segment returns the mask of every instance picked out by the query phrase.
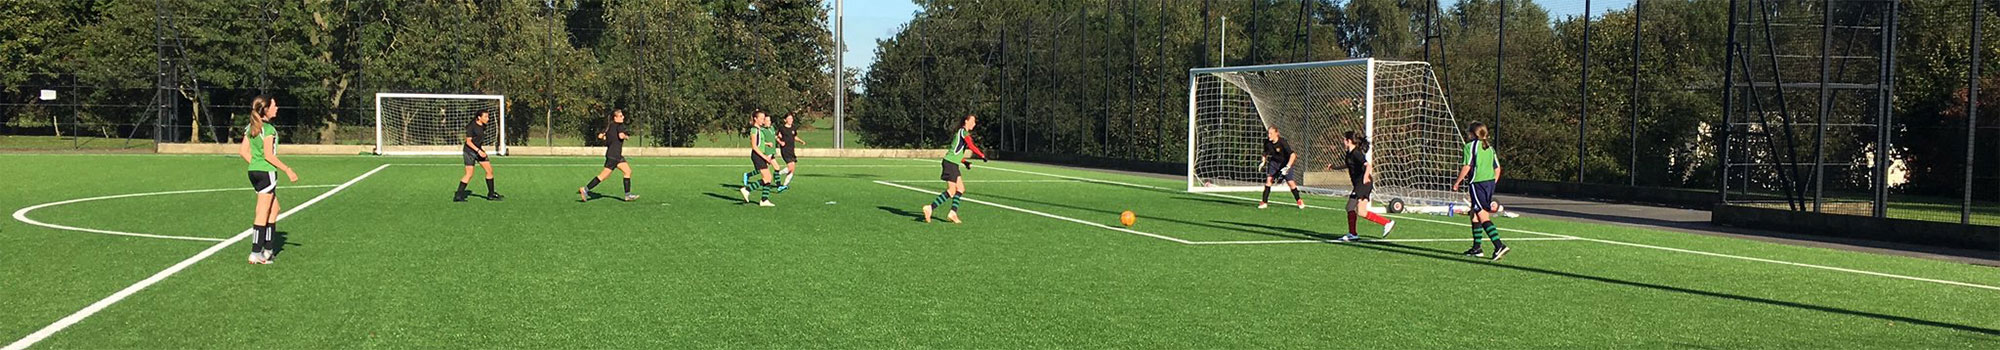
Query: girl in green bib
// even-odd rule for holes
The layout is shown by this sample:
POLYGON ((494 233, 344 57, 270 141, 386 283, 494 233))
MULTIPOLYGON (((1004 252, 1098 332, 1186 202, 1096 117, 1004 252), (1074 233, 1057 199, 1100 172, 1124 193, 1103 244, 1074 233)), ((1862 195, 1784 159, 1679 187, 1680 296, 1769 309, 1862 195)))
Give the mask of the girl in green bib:
POLYGON ((252 103, 251 120, 246 129, 244 140, 239 149, 239 154, 246 162, 250 181, 256 194, 255 215, 253 219, 251 252, 247 261, 252 264, 271 264, 276 246, 271 243, 275 233, 275 225, 281 208, 276 195, 276 172, 283 171, 290 182, 297 182, 297 174, 277 157, 278 136, 274 127, 268 123, 278 112, 278 105, 272 97, 264 95, 254 98, 252 103))
POLYGON ((1465 144, 1463 161, 1452 187, 1455 192, 1469 179, 1471 181, 1468 193, 1469 206, 1467 212, 1473 234, 1473 246, 1463 254, 1474 257, 1484 257, 1480 243, 1482 236, 1493 243, 1495 250, 1491 259, 1497 261, 1510 252, 1510 248, 1501 241, 1498 228, 1491 220, 1491 216, 1499 211, 1493 196, 1497 181, 1501 173, 1501 167, 1495 150, 1490 141, 1490 133, 1487 126, 1475 121, 1468 129, 1468 136, 1474 140, 1465 144))

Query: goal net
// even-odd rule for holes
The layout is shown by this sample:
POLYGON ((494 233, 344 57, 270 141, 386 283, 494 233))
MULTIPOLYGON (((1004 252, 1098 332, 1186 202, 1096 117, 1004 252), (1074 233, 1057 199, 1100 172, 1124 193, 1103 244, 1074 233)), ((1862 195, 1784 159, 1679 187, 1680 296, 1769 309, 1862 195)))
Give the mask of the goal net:
POLYGON ((507 153, 505 132, 506 110, 505 97, 500 95, 477 95, 377 93, 375 97, 376 153, 386 155, 447 155, 460 153, 468 125, 473 122, 481 111, 491 111, 489 123, 485 127, 485 139, 477 141, 490 152, 503 155, 507 153))
POLYGON ((1195 192, 1261 191, 1266 178, 1261 157, 1269 126, 1277 129, 1299 157, 1292 170, 1299 173, 1301 190, 1317 194, 1346 195, 1354 189, 1345 170, 1343 132, 1363 132, 1372 141, 1371 158, 1375 164, 1374 199, 1381 204, 1399 198, 1408 206, 1425 206, 1440 209, 1447 205, 1466 203, 1465 196, 1449 189, 1460 165, 1464 140, 1437 77, 1427 63, 1377 60, 1367 58, 1303 63, 1196 69, 1190 71, 1190 83, 1187 190, 1195 192))

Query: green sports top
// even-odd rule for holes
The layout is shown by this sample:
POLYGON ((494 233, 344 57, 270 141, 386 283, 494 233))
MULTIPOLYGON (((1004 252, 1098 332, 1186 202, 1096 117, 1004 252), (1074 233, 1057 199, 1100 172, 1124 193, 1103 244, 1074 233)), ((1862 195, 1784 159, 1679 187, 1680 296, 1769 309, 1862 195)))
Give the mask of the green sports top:
MULTIPOLYGON (((249 140, 251 148, 251 157, 250 162, 247 168, 251 171, 276 172, 277 168, 266 159, 265 154, 265 146, 263 140, 270 140, 273 148, 272 152, 276 152, 275 148, 278 142, 278 136, 273 125, 266 123, 262 125, 261 132, 257 138, 249 140)), ((250 139, 248 131, 245 134, 246 139, 250 139)))
POLYGON ((753 133, 757 134, 758 140, 757 147, 765 156, 776 156, 776 148, 775 143, 777 139, 776 131, 773 127, 766 126, 753 128, 753 133))
POLYGON ((944 159, 953 163, 959 163, 964 161, 968 155, 969 146, 967 142, 968 138, 968 131, 963 128, 959 128, 952 139, 953 141, 951 148, 948 149, 944 159))
POLYGON ((1497 180, 1496 171, 1500 166, 1493 147, 1476 140, 1465 144, 1464 150, 1464 159, 1461 165, 1472 166, 1471 183, 1484 182, 1497 180))

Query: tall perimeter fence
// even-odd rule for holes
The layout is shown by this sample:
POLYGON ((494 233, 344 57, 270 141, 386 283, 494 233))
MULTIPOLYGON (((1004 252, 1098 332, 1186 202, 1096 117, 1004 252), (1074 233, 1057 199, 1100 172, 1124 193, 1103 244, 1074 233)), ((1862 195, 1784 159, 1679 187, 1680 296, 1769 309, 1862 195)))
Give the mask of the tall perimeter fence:
MULTIPOLYGON (((278 123, 289 142, 364 143, 373 139, 371 95, 378 92, 507 94, 509 135, 517 145, 589 145, 587 135, 613 105, 626 107, 644 144, 672 146, 734 145, 749 110, 798 111, 812 128, 840 135, 855 147, 938 148, 965 113, 981 116, 975 136, 992 151, 1108 163, 1169 164, 1186 160, 1187 72, 1191 68, 1314 61, 1361 57, 1430 62, 1440 74, 1458 121, 1493 124, 1508 178, 1548 184, 1666 192, 1735 206, 2000 227, 2000 5, 2000 0, 1596 0, 926 1, 908 23, 880 34, 871 65, 834 74, 836 1, 345 1, 179 0, 98 2, 31 0, 0 2, 0 15, 36 20, 8 22, 0 52, 1 149, 67 149, 166 142, 227 142, 239 134, 250 95, 274 94, 287 104, 278 123), (39 100, 41 89, 57 92, 55 100, 39 100)), ((897 17, 902 14, 857 13, 856 1, 845 15, 897 17)))

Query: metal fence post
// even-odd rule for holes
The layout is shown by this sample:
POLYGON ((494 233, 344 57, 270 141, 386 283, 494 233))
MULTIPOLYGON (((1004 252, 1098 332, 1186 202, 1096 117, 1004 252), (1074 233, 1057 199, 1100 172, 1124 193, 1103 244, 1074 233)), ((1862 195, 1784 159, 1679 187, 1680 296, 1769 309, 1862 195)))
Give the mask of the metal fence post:
POLYGON ((1502 103, 1504 99, 1502 90, 1504 86, 1502 82, 1504 69, 1504 49, 1506 40, 1506 9, 1511 6, 1508 0, 1500 0, 1499 5, 1497 42, 1495 54, 1494 89, 1494 119, 1492 125, 1488 127, 1490 136, 1495 145, 1501 144, 1499 131, 1501 127, 1502 103))
POLYGON ((1812 178, 1814 191, 1812 209, 1813 213, 1823 212, 1824 194, 1823 196, 1824 179, 1825 137, 1827 126, 1827 119, 1831 113, 1830 67, 1831 45, 1833 22, 1832 12, 1833 0, 1823 0, 1821 12, 1822 17, 1820 71, 1820 85, 1819 114, 1816 118, 1816 124, 1814 146, 1813 174, 1812 178))
POLYGON ((1734 77, 1737 55, 1737 16, 1738 0, 1729 0, 1727 20, 1728 24, 1727 37, 1723 46, 1725 51, 1724 77, 1722 85, 1722 125, 1716 129, 1718 134, 1713 138, 1717 144, 1719 159, 1717 181, 1717 200, 1722 203, 1728 203, 1728 187, 1731 149, 1730 144, 1730 131, 1733 127, 1734 99, 1734 77))
POLYGON ((1591 39, 1592 33, 1590 25, 1591 0, 1584 0, 1585 8, 1582 16, 1584 36, 1581 70, 1581 78, 1579 82, 1579 120, 1577 128, 1578 133, 1577 142, 1577 154, 1578 158, 1576 182, 1581 183, 1585 182, 1585 161, 1587 153, 1586 137, 1587 133, 1587 124, 1589 108, 1588 91, 1591 39))
POLYGON ((1977 127, 1979 100, 1979 82, 1981 51, 1981 18, 1984 11, 1982 0, 1972 0, 1971 57, 1971 69, 1968 76, 1968 112, 1965 150, 1964 183, 1961 212, 1961 224, 1970 224, 1971 216, 1974 168, 1975 142, 1977 127))
POLYGON ((1886 6, 1888 9, 1881 34, 1884 50, 1881 62, 1879 86, 1877 90, 1880 110, 1877 122, 1877 145, 1875 154, 1874 191, 1874 208, 1871 213, 1873 217, 1882 218, 1887 216, 1888 194, 1887 168, 1891 162, 1888 149, 1893 146, 1893 88, 1894 72, 1890 69, 1894 67, 1896 22, 1899 3, 1891 0, 1886 6))
POLYGON ((1630 156, 1628 160, 1628 186, 1636 187, 1638 143, 1638 134, 1640 111, 1640 55, 1641 35, 1643 16, 1641 9, 1643 2, 1635 0, 1632 6, 1633 18, 1634 23, 1632 37, 1632 58, 1630 104, 1631 113, 1628 137, 1630 144, 1630 156))

